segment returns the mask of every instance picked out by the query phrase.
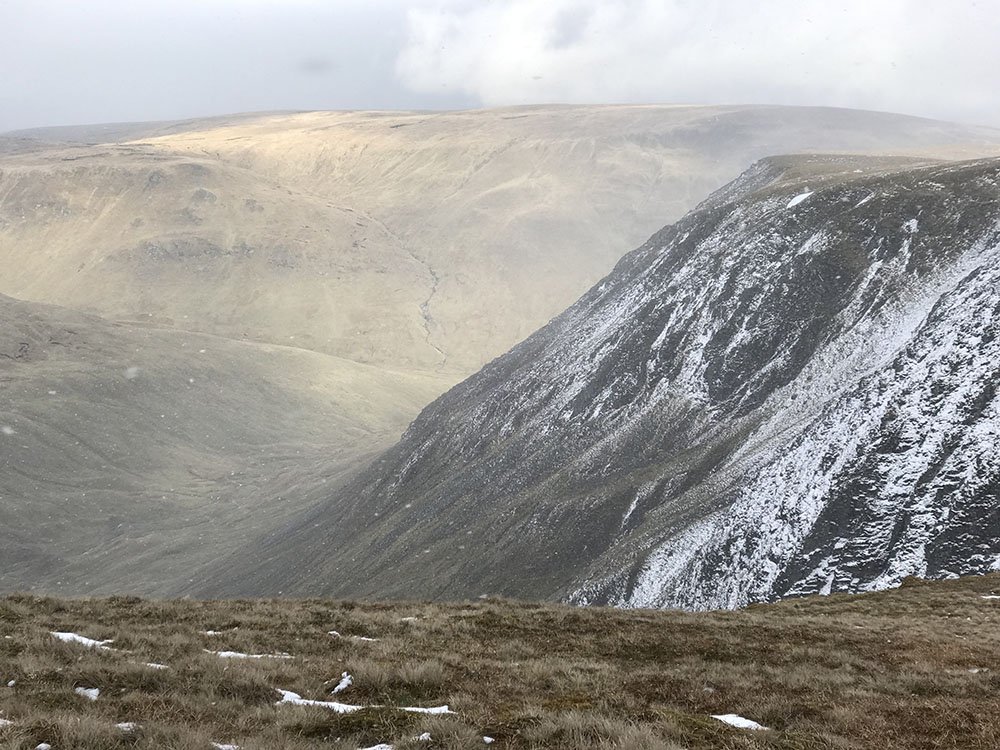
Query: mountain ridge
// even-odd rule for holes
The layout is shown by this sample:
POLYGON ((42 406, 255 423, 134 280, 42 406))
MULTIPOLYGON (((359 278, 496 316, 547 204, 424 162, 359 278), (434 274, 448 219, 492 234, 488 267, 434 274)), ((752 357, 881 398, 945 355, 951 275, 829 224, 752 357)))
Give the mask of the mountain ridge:
POLYGON ((7 155, 0 164, 0 258, 11 266, 0 291, 13 297, 83 309, 110 319, 150 318, 170 327, 311 349, 370 363, 447 374, 456 383, 548 321, 606 273, 620 256, 738 174, 753 160, 782 150, 906 152, 919 157, 1000 154, 1000 131, 889 114, 827 108, 731 106, 609 105, 438 112, 313 112, 234 115, 200 120, 59 130, 55 137, 84 139, 82 143, 43 144, 32 153, 7 155))
MULTIPOLYGON (((786 147, 894 151, 890 157, 798 157, 760 169, 834 182, 847 166, 882 173, 958 155, 1000 152, 1000 132, 879 113, 810 108, 622 106, 432 113, 286 113, 42 132, 27 150, 5 150, 0 162, 0 293, 10 295, 2 336, 19 327, 31 304, 56 305, 40 316, 53 322, 76 314, 77 350, 40 340, 33 350, 49 358, 32 359, 0 358, 0 411, 19 439, 3 441, 2 508, 20 539, 4 587, 30 585, 64 594, 116 591, 163 594, 192 589, 187 571, 169 575, 170 555, 187 548, 198 566, 221 532, 210 526, 231 520, 219 497, 232 498, 240 540, 253 540, 319 503, 393 442, 422 406, 555 316, 653 230, 744 169, 751 157, 786 147), (88 518, 70 512, 82 534, 73 541, 68 523, 53 530, 47 519, 68 498, 77 474, 109 491, 105 496, 88 491, 88 518), (258 446, 266 434, 274 440, 273 483, 258 446), (54 561, 49 568, 17 567, 40 551, 54 561), (142 533, 116 533, 123 507, 142 533), (234 391, 216 397, 201 387, 203 376, 234 391), (234 469, 254 478, 236 492, 227 478, 234 469), (154 530, 183 538, 177 546, 149 541, 154 530), (164 507, 205 507, 166 518, 164 507), (36 460, 48 460, 55 481, 47 481, 36 460), (76 553, 90 555, 76 570, 66 562, 76 553), (79 453, 80 436, 99 452, 79 453), (165 365, 136 361, 139 350, 165 365)), ((607 529, 584 534, 589 554, 608 545, 620 526, 630 538, 648 509, 642 501, 622 520, 635 498, 629 481, 619 478, 621 498, 605 508, 607 529)), ((571 595, 570 562, 556 583, 550 562, 536 559, 537 595, 571 595)), ((544 489, 557 494, 581 487, 559 472, 544 489)), ((232 538, 215 545, 220 557, 238 553, 232 538)), ((749 174, 728 189, 749 191, 749 174)), ((507 582, 500 577, 485 588, 502 591, 507 582)), ((490 448, 499 453, 515 429, 490 448)), ((583 410, 591 392, 576 393, 583 410)))
MULTIPOLYGON (((788 594, 888 585, 909 574, 946 575, 990 570, 1000 549, 990 552, 997 491, 996 466, 982 464, 979 501, 946 492, 944 497, 986 525, 956 542, 945 535, 928 562, 868 560, 851 543, 822 578, 792 570, 791 557, 808 559, 840 541, 831 531, 809 538, 810 513, 797 525, 774 515, 776 532, 796 541, 782 552, 755 543, 749 530, 769 506, 750 501, 728 535, 721 510, 739 507, 739 479, 767 469, 780 474, 781 454, 790 440, 809 441, 809 426, 858 382, 870 385, 885 368, 903 367, 943 330, 985 344, 963 348, 975 363, 990 362, 991 265, 1000 263, 998 160, 893 168, 845 156, 772 159, 755 169, 776 168, 766 186, 733 193, 729 202, 712 199, 620 261, 613 272, 552 323, 426 408, 397 446, 296 528, 273 536, 265 549, 280 560, 283 545, 312 556, 299 580, 281 580, 294 590, 352 595, 397 595, 405 589, 433 597, 492 593, 645 606, 728 607, 788 594), (749 575, 715 575, 734 544, 747 548, 749 575), (935 308, 941 294, 978 304, 979 318, 959 325, 962 304, 935 308), (980 555, 981 562, 961 563, 964 553, 980 555), (765 584, 751 579, 766 569, 765 584)), ((923 517, 912 508, 894 516, 875 479, 868 482, 871 503, 884 506, 877 524, 917 529, 923 517)), ((889 384, 869 395, 883 412, 891 399, 927 399, 912 376, 903 392, 889 384)), ((980 383, 981 366, 968 382, 936 373, 933 387, 958 398, 980 383)), ((274 571, 263 561, 250 578, 264 590, 273 584, 274 571)), ((953 456, 963 467, 980 459, 975 442, 953 456)), ((794 517, 801 500, 793 492, 782 507, 794 517)), ((842 506, 823 496, 811 503, 816 510, 842 506)), ((844 456, 833 483, 850 481, 844 456)))

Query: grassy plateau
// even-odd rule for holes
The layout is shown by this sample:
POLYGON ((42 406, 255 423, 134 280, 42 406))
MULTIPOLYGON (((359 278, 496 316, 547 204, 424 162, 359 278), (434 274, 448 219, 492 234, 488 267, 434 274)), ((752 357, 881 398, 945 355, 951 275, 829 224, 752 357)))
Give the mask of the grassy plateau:
POLYGON ((805 598, 740 610, 701 613, 583 608, 492 599, 465 603, 385 603, 315 600, 157 601, 123 597, 65 600, 11 594, 0 601, 0 746, 14 748, 202 748, 236 745, 245 750, 268 748, 532 748, 849 748, 1000 748, 1000 574, 942 582, 909 581, 897 591, 805 598), (767 729, 740 729, 712 717, 731 713, 751 720, 767 729), (341 713, 330 706, 289 703, 292 691, 307 700, 365 707, 341 713), (53 633, 72 633, 104 643, 104 647, 56 637, 53 633), (420 713, 403 709, 445 707, 452 713, 420 713))

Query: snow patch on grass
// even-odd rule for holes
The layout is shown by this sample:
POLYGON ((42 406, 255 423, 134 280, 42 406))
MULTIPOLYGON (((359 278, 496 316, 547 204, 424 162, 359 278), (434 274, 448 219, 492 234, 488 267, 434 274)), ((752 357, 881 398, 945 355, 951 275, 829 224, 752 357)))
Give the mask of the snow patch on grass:
POLYGON ((107 645, 113 642, 113 639, 103 640, 96 640, 88 638, 72 632, 58 632, 52 631, 51 635, 60 641, 79 644, 91 648, 112 651, 107 645))
POLYGON ((285 653, 269 654, 248 654, 240 652, 230 651, 215 651, 204 649, 206 653, 214 654, 220 658, 235 659, 289 659, 294 658, 289 654, 285 653))
MULTIPOLYGON (((368 642, 375 642, 380 639, 370 637, 355 635, 350 635, 346 637, 357 641, 368 642)), ((332 630, 327 633, 336 638, 341 638, 345 637, 337 631, 336 630, 332 630)))
POLYGON ((277 704, 287 703, 292 705, 321 707, 339 713, 351 713, 367 707, 340 703, 335 701, 320 701, 302 698, 302 696, 294 692, 280 689, 276 689, 282 696, 277 704))
POLYGON ((278 704, 286 703, 294 705, 320 707, 340 713, 350 713, 367 708, 388 708, 412 713, 431 714, 453 714, 448 705, 433 707, 402 707, 375 705, 356 705, 340 703, 335 701, 322 701, 307 699, 294 692, 280 689, 276 689, 282 696, 278 704))
POLYGON ((347 671, 343 672, 340 680, 336 686, 332 689, 331 693, 336 694, 345 690, 353 684, 353 678, 347 671))
POLYGON ((766 730, 767 728, 754 721, 745 718, 735 714, 725 714, 721 715, 712 715, 712 718, 735 727, 750 730, 766 730))

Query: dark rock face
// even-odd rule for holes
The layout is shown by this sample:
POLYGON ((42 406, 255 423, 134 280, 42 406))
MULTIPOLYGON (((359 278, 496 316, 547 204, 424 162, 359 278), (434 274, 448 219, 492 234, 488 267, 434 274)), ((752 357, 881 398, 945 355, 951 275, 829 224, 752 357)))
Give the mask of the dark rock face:
POLYGON ((267 541, 262 565, 246 578, 246 587, 344 595, 457 597, 490 593, 638 606, 727 607, 799 593, 865 590, 893 585, 908 575, 945 577, 1000 568, 1000 340, 1000 160, 913 167, 832 156, 768 159, 622 260, 611 274, 559 318, 427 407, 396 446, 309 518, 267 541))

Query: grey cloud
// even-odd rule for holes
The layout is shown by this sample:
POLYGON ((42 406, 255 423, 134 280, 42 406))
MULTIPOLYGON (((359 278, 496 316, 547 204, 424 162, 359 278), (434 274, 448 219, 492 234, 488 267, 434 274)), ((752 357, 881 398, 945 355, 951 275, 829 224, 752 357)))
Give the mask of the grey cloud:
POLYGON ((0 130, 43 125, 178 118, 245 111, 285 109, 448 108, 543 102, 676 102, 818 104, 889 110, 1000 126, 1000 99, 995 95, 994 71, 1000 70, 1000 46, 995 44, 996 4, 988 2, 925 3, 921 0, 771 0, 766 4, 734 0, 316 0, 96 0, 6 0, 0 3, 0 130))
POLYGON ((555 48, 565 48, 581 42, 581 38, 585 32, 591 15, 591 10, 585 7, 581 8, 567 7, 560 10, 553 20, 550 38, 550 45, 555 48))
POLYGON ((257 110, 297 109, 469 107, 478 103, 474 96, 439 87, 431 93, 413 91, 401 84, 394 71, 395 59, 406 38, 406 16, 398 3, 354 0, 331 2, 296 0, 146 0, 142 2, 30 0, 0 1, 0 131, 47 125, 178 118, 257 110))
POLYGON ((332 60, 324 58, 313 57, 304 59, 298 63, 298 69, 304 73, 314 75, 323 75, 332 72, 337 65, 332 60))

